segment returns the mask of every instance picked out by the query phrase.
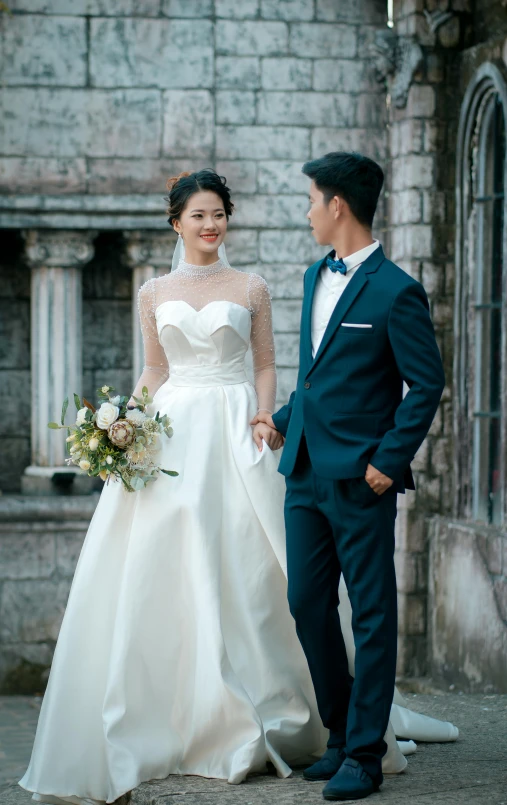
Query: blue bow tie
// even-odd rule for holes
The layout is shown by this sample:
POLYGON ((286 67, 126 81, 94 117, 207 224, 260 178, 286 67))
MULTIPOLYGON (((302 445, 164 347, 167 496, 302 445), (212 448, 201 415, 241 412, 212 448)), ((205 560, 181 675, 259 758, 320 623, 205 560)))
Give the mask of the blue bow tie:
POLYGON ((329 256, 326 259, 326 263, 329 269, 334 273, 339 272, 343 275, 346 275, 347 268, 343 260, 340 258, 336 260, 329 256))

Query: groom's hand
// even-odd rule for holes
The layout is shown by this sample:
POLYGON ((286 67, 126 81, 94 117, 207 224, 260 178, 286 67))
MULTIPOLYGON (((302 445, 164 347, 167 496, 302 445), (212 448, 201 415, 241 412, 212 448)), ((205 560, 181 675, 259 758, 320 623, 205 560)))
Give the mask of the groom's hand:
POLYGON ((393 485, 393 480, 379 471, 372 465, 368 464, 366 472, 365 479, 373 491, 380 496, 393 485))
POLYGON ((268 411, 264 410, 260 410, 251 421, 249 425, 255 426, 260 423, 267 425, 274 430, 276 430, 276 428, 273 421, 272 416, 268 411))

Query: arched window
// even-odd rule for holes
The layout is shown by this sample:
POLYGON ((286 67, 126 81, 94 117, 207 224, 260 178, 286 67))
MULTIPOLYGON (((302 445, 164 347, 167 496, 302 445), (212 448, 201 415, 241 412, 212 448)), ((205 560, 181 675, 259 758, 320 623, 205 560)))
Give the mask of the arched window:
POLYGON ((457 205, 457 234, 456 253, 457 265, 455 373, 456 501, 457 515, 480 522, 500 525, 506 522, 507 434, 507 289, 506 140, 507 87, 501 73, 494 65, 486 64, 479 69, 468 88, 463 103, 458 138, 457 205))

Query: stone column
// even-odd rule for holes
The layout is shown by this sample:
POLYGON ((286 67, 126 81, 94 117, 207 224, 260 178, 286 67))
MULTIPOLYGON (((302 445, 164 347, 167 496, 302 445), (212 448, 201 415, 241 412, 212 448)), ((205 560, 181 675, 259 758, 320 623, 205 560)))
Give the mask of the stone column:
POLYGON ((66 465, 65 431, 56 432, 47 427, 49 421, 59 421, 62 404, 66 396, 70 399, 69 412, 74 412, 72 393, 81 395, 82 375, 82 300, 81 269, 93 256, 93 233, 83 232, 34 230, 26 233, 26 256, 32 272, 31 287, 31 319, 32 461, 22 480, 22 491, 27 494, 49 494, 58 492, 54 483, 55 475, 75 474, 76 470, 66 465))
POLYGON ((143 369, 144 355, 142 337, 139 319, 137 300, 139 288, 149 279, 161 276, 170 272, 173 253, 176 243, 176 236, 174 232, 142 231, 125 232, 128 262, 132 269, 132 306, 133 328, 133 387, 137 382, 143 369))

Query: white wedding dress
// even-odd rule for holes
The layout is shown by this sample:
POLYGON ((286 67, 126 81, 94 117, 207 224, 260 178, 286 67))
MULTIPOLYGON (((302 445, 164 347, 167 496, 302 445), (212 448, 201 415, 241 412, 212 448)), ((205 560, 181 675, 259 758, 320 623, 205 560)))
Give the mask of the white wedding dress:
MULTIPOLYGON (((277 472, 278 456, 266 446, 258 452, 249 423, 259 408, 273 409, 276 385, 270 299, 265 281, 222 265, 195 268, 181 261, 177 271, 145 284, 138 295, 147 362, 135 392, 145 385, 155 394, 155 408, 173 419, 174 437, 164 442, 161 466, 179 471, 177 479, 163 475, 145 490, 128 494, 119 482, 109 483, 102 492, 79 559, 41 712, 30 765, 20 784, 43 802, 111 802, 146 780, 174 774, 194 774, 240 783, 249 772, 263 770, 270 760, 281 777, 289 776, 292 766, 324 750, 327 736, 319 717, 309 672, 286 601, 285 555, 283 514, 284 480, 277 472), (246 377, 244 360, 251 343, 255 370, 255 388, 246 377)), ((457 728, 393 705, 397 737, 436 740, 455 740, 457 728)), ((390 726, 384 771, 399 772, 407 764, 390 726)), ((348 597, 342 589, 341 614, 352 667, 353 654, 348 597)), ((416 748, 413 744, 400 745, 406 754, 416 748)))

